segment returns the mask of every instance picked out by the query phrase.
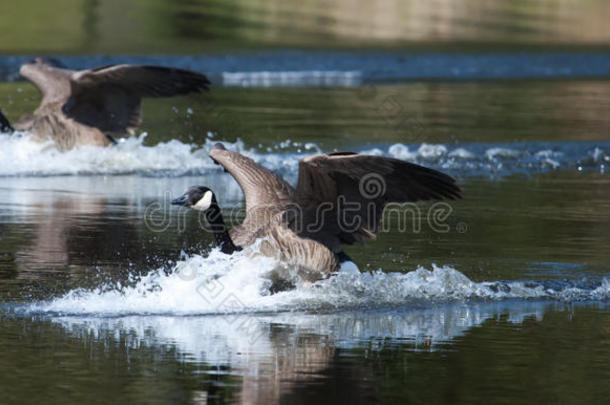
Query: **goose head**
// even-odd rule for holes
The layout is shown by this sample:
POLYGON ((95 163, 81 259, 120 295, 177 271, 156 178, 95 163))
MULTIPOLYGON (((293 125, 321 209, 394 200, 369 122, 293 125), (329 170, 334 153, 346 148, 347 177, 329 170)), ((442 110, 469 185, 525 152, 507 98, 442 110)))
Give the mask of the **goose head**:
POLYGON ((20 74, 24 77, 28 79, 33 75, 38 72, 44 73, 58 68, 61 69, 66 69, 67 67, 60 61, 58 59, 45 57, 40 59, 40 57, 31 60, 23 64, 20 69, 20 74))
POLYGON ((213 205, 217 205, 216 198, 213 192, 209 188, 202 186, 195 186, 189 188, 183 195, 171 201, 172 205, 179 205, 196 210, 205 212, 210 209, 213 205))
POLYGON ((67 67, 66 65, 61 62, 61 61, 55 58, 49 57, 37 57, 37 58, 30 60, 24 64, 28 65, 49 66, 50 67, 66 69, 67 67))

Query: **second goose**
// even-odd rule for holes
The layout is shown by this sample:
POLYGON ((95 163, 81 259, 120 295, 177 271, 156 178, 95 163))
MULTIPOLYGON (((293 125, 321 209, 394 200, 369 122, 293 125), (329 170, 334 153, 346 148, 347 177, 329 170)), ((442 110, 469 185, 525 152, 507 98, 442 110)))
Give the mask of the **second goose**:
POLYGON ((0 112, 0 122, 3 132, 16 130, 27 131, 40 140, 51 139, 59 150, 66 150, 83 145, 106 146, 116 142, 109 134, 132 135, 141 123, 141 99, 147 97, 169 97, 207 90, 210 82, 204 75, 186 70, 156 66, 134 65, 122 64, 77 71, 68 69, 60 62, 51 58, 37 58, 21 66, 20 74, 34 84, 42 94, 41 105, 32 113, 22 117, 12 126, 0 112))

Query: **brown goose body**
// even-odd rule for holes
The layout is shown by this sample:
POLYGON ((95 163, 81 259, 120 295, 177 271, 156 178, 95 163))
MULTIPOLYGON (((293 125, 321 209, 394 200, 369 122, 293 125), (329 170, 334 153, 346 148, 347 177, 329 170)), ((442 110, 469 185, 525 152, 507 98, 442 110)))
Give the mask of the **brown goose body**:
POLYGON ((300 272, 310 279, 322 278, 337 270, 341 262, 348 257, 342 252, 342 246, 374 239, 386 205, 392 202, 402 203, 436 199, 461 199, 461 192, 453 178, 438 171, 396 159, 350 153, 323 154, 307 157, 300 161, 297 187, 293 187, 285 181, 249 158, 238 153, 226 150, 220 143, 210 150, 210 157, 234 177, 244 193, 246 202, 246 217, 243 223, 227 231, 214 195, 207 187, 193 187, 172 203, 205 211, 209 222, 215 224, 216 239, 226 253, 251 245, 258 239, 263 238, 262 252, 289 264, 298 266, 300 272), (380 182, 381 189, 370 191, 365 183, 368 179, 374 179, 380 182))
POLYGON ((83 145, 106 146, 114 142, 108 134, 123 136, 133 134, 141 122, 141 99, 145 97, 168 97, 206 90, 210 82, 204 75, 184 70, 153 66, 125 65, 117 65, 78 71, 67 69, 55 61, 41 58, 22 65, 20 74, 34 84, 42 94, 41 104, 34 112, 23 117, 14 125, 14 129, 31 132, 38 140, 53 140, 58 149, 64 150, 83 145))

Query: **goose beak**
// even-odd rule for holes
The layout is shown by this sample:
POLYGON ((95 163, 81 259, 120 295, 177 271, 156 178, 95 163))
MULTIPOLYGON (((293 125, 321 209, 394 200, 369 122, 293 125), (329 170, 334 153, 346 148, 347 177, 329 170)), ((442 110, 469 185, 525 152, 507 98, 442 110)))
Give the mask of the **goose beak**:
POLYGON ((185 206, 187 203, 188 199, 186 194, 183 195, 171 201, 172 206, 173 205, 178 205, 185 206))

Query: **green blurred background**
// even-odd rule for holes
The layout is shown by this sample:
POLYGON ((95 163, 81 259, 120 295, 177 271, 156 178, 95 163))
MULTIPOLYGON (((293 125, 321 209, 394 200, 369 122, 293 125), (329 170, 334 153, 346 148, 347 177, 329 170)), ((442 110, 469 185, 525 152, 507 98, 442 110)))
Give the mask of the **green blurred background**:
POLYGON ((503 1, 469 0, 453 1, 390 0, 374 1, 344 0, 331 1, 309 0, 294 2, 275 0, 23 0, 0 2, 0 53, 60 53, 64 54, 119 53, 204 53, 232 49, 248 49, 264 47, 301 47, 314 48, 347 47, 434 49, 487 49, 537 47, 608 48, 610 43, 610 9, 607 0, 519 0, 503 1))

